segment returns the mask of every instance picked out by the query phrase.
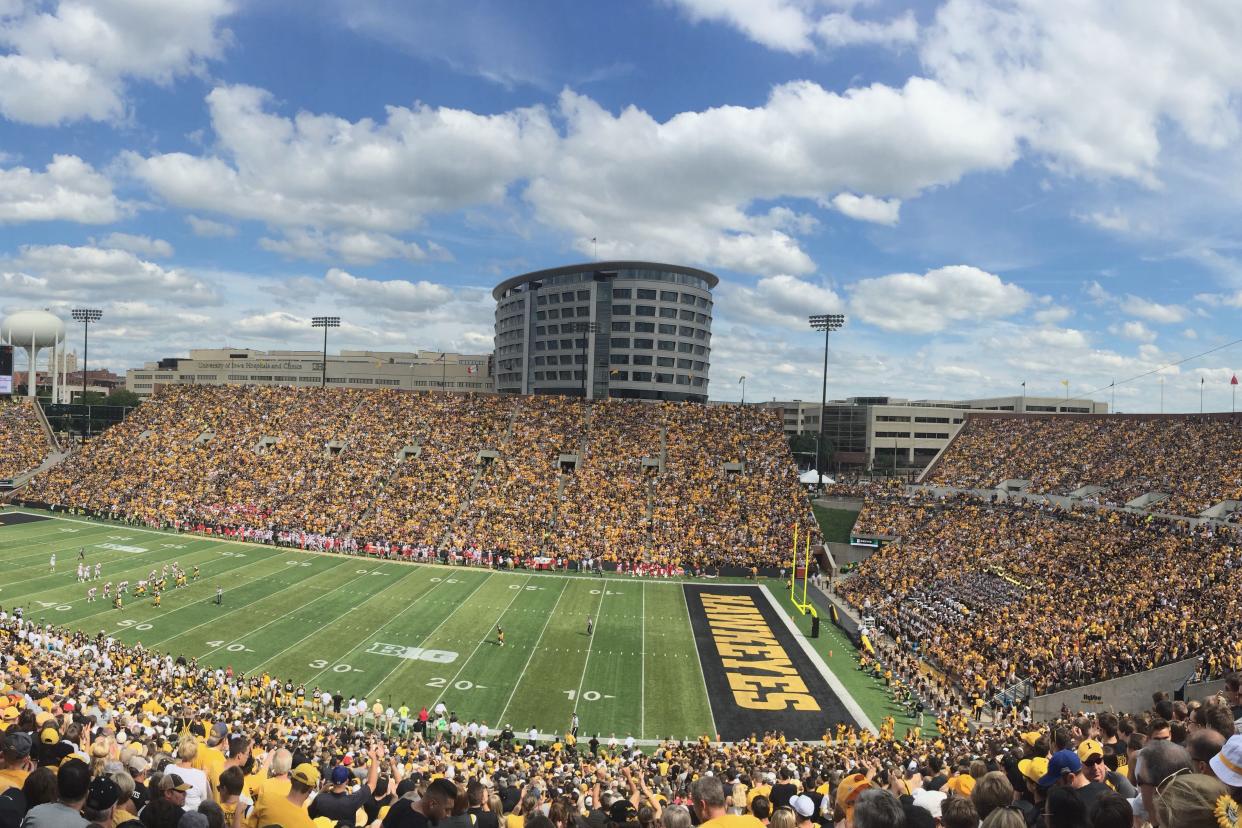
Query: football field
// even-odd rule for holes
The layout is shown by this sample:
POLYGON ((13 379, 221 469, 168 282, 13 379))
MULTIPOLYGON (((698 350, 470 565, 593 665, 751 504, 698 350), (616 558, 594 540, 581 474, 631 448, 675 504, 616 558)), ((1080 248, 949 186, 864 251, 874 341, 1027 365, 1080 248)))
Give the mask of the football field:
POLYGON ((24 606, 28 619, 114 636, 119 640, 249 674, 263 672, 313 688, 415 709, 442 701, 463 719, 562 734, 576 711, 583 733, 651 740, 721 733, 727 740, 780 724, 799 738, 813 739, 837 719, 870 724, 764 587, 751 584, 696 583, 620 577, 569 576, 412 564, 336 554, 311 553, 76 519, 11 512, 0 514, 0 607, 24 606), (202 576, 184 589, 167 589, 159 607, 131 592, 151 569, 176 561, 186 572, 199 565, 202 576), (131 581, 123 610, 101 597, 104 582, 131 581), (102 577, 86 585, 76 582, 79 549, 89 564, 102 563, 102 577), (99 587, 99 600, 87 602, 87 586, 99 587), (224 589, 222 606, 214 604, 216 587, 224 589), (495 634, 498 624, 506 633, 503 647, 495 634), (587 635, 587 617, 594 619, 594 633, 587 635))

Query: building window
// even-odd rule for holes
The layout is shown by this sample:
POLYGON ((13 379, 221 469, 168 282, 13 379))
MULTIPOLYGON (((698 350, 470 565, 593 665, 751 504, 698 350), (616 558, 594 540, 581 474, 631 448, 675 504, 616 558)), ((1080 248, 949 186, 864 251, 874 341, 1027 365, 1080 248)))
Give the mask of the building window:
POLYGON ((653 364, 653 356, 637 354, 633 356, 633 364, 649 366, 653 364))
POLYGON ((910 436, 908 432, 884 431, 877 431, 874 435, 878 438, 907 438, 910 436))
POLYGON ((629 364, 630 358, 628 354, 618 354, 612 353, 609 357, 610 364, 619 365, 629 364))
POLYGON ((876 422, 910 422, 910 416, 886 415, 876 415, 876 422))
POLYGON ((628 332, 630 329, 630 323, 627 321, 612 321, 612 331, 617 332, 628 332))
POLYGON ((947 433, 929 432, 916 432, 913 436, 917 439, 948 439, 949 435, 947 433))
POLYGON ((574 301, 575 296, 574 292, 570 291, 566 291, 561 294, 561 300, 566 303, 574 301))
POLYGON ((633 339, 633 347, 637 349, 650 349, 654 348, 654 340, 645 338, 633 339))
POLYGON ((674 302, 678 302, 678 294, 674 291, 660 291, 660 301, 674 302))
POLYGON ((948 424, 951 420, 946 417, 936 417, 916 416, 913 422, 920 423, 929 423, 948 424))
POLYGON ((637 298, 653 300, 657 298, 657 291, 653 289, 637 289, 637 298))
POLYGON ((690 379, 687 375, 677 374, 676 377, 676 384, 681 385, 690 385, 690 379))
POLYGON ((668 373, 656 373, 655 380, 658 383, 671 384, 673 381, 673 375, 668 373))
POLYGON ((576 293, 576 298, 580 301, 589 301, 590 297, 590 290, 578 290, 576 293))
POLYGON ((654 317, 656 314, 656 310, 655 306, 643 305, 638 305, 636 308, 636 315, 643 316, 654 317))
POLYGON ((590 313, 590 309, 589 306, 578 306, 576 315, 579 317, 589 317, 590 313))
POLYGON ((549 304, 560 304, 560 298, 559 294, 552 293, 547 296, 549 304))
POLYGON ((684 353, 688 354, 693 352, 694 347, 692 343, 685 342, 677 344, 677 349, 679 353, 684 353))
POLYGON ((680 297, 681 304, 694 305, 696 300, 696 297, 690 294, 683 293, 680 297))
POLYGON ((673 319, 677 319, 677 309, 672 307, 661 307, 659 310, 659 316, 662 318, 673 319))
POLYGON ((650 372, 636 371, 631 374, 634 382, 650 382, 652 375, 650 372))
POLYGON ((675 366, 675 359, 671 357, 664 357, 662 356, 657 358, 657 365, 660 367, 666 367, 671 368, 675 366))
POLYGON ((636 322, 634 328, 635 332, 644 333, 655 333, 655 323, 647 322, 636 322))
POLYGON ((678 335, 684 337, 689 338, 693 337, 695 332, 693 328, 689 326, 678 326, 678 335))
POLYGON ((611 311, 613 316, 629 316, 631 313, 631 306, 627 305, 613 305, 611 311))
POLYGON ((692 370, 693 366, 693 360, 678 358, 676 361, 676 367, 683 370, 692 370))
POLYGON ((631 299, 631 289, 627 288, 614 288, 612 292, 612 297, 615 299, 631 299))

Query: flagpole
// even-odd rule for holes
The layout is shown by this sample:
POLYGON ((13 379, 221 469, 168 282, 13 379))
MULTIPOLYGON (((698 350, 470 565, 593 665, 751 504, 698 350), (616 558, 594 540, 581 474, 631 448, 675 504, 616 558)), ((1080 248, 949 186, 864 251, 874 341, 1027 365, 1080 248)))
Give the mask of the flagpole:
POLYGON ((1204 385, 1205 379, 1201 376, 1201 386, 1200 413, 1203 414, 1204 412, 1204 385))

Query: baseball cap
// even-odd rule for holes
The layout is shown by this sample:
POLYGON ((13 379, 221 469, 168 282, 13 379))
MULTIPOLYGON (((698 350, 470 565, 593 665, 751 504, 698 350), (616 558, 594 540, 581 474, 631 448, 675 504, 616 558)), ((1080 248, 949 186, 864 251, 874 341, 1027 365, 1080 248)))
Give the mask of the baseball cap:
POLYGON ((1093 755, 1104 756, 1104 747, 1099 741, 1088 739, 1079 743, 1077 750, 1077 755, 1080 760, 1084 762, 1093 755))
POLYGON ((809 796, 802 794, 792 798, 790 803, 797 815, 804 818, 808 818, 813 816, 815 812, 815 805, 813 801, 809 796))
POLYGON ((178 774, 173 773, 164 775, 160 780, 159 785, 159 791, 175 790, 184 792, 191 790, 192 786, 185 782, 178 774))
POLYGON ((144 756, 134 755, 128 759, 126 765, 128 770, 134 773, 139 774, 145 773, 150 768, 150 763, 144 756))
POLYGON ((32 739, 28 733, 13 730, 5 733, 3 745, 4 751, 12 753, 19 757, 24 757, 30 754, 32 747, 32 739))
POLYGON ((42 744, 48 745, 55 744, 60 741, 60 735, 58 730, 51 727, 43 729, 40 734, 40 740, 42 744))
POLYGON ((1235 787, 1242 787, 1242 735, 1233 735, 1225 744, 1219 753, 1208 762, 1210 766, 1218 779, 1228 786, 1235 787))
POLYGON ((1038 785, 1041 778, 1048 772, 1049 760, 1045 757, 1035 757, 1020 760, 1018 763, 1019 772, 1028 780, 1038 785))
POLYGON ((346 767, 338 765, 334 767, 331 773, 331 781, 333 785, 341 785, 346 783, 349 779, 351 775, 350 770, 346 767))
POLYGON ((1067 749, 1054 753, 1048 764, 1048 772, 1036 783, 1041 787, 1050 787, 1059 780, 1063 773, 1076 773, 1081 769, 1082 765, 1078 755, 1074 751, 1067 749))
POLYGON ((319 771, 311 764, 304 762, 295 767, 290 775, 291 779, 312 788, 317 787, 319 783, 320 779, 319 771))
POLYGON ((150 798, 149 792, 146 786, 141 784, 137 784, 130 798, 136 812, 141 810, 149 802, 150 798))
POLYGON ((1020 738, 1027 744, 1032 748, 1042 735, 1041 731, 1028 731, 1020 734, 1020 738))
POLYGON ((99 777, 90 782, 86 803, 87 808, 98 811, 103 811, 114 806, 117 802, 120 792, 119 787, 110 779, 106 777, 99 777))
POLYGON ((20 712, 16 705, 11 705, 11 706, 4 708, 2 713, 0 713, 4 720, 9 721, 15 721, 19 718, 20 712))
POLYGON ((1176 826, 1180 828, 1216 828, 1229 823, 1217 820, 1216 810, 1222 799, 1228 797, 1228 790, 1221 781, 1204 774, 1187 773, 1176 778, 1165 787, 1156 801, 1156 811, 1161 825, 1176 826))
POLYGON ((861 773, 856 773, 843 778, 838 786, 836 804, 848 812, 852 812, 854 800, 864 791, 872 787, 866 776, 861 773))
POLYGON ((974 788, 976 779, 968 773, 959 773, 946 782, 945 787, 947 791, 958 795, 965 798, 969 798, 974 788))

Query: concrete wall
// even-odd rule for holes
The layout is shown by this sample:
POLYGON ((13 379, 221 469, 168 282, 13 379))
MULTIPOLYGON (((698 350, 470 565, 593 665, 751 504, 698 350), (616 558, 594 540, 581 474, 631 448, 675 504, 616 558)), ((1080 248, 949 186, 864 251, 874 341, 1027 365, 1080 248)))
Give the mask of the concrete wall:
POLYGON ((847 564, 860 562, 871 556, 876 550, 869 547, 854 546, 848 543, 830 542, 826 544, 834 562, 837 567, 847 564))
POLYGON ((1151 707, 1153 693, 1162 690, 1172 694, 1183 688, 1193 674, 1198 664, 1198 658, 1191 658, 1140 673, 1077 688, 1035 697, 1031 704, 1036 721, 1054 718, 1059 715, 1063 704, 1072 710, 1098 712, 1109 711, 1119 713, 1141 711, 1151 707))
POLYGON ((1221 680, 1188 684, 1186 688, 1185 701, 1204 701, 1216 695, 1224 690, 1225 683, 1222 678, 1221 680))

